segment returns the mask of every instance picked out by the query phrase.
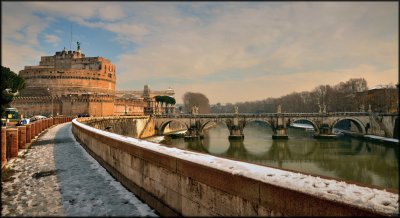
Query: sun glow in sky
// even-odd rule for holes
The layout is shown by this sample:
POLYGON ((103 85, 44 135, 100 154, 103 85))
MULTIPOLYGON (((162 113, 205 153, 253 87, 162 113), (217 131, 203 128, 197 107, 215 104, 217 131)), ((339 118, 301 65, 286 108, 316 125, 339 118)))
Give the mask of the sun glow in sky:
POLYGON ((38 65, 41 56, 50 56, 64 48, 76 50, 76 41, 81 42, 81 50, 87 57, 102 56, 116 64, 118 90, 142 90, 147 83, 152 90, 164 90, 170 87, 174 89, 177 102, 181 104, 183 94, 187 91, 204 93, 209 99, 211 104, 260 100, 270 97, 278 97, 293 92, 309 91, 319 84, 333 85, 351 78, 366 78, 369 87, 381 84, 398 83, 399 74, 398 51, 399 32, 398 25, 399 11, 398 2, 182 2, 7 2, 2 1, 2 65, 18 73, 24 66, 38 65))

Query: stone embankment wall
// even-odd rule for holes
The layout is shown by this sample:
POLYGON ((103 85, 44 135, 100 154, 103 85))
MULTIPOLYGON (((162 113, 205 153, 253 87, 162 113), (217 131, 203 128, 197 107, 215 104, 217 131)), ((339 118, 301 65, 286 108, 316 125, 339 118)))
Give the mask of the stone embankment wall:
POLYGON ((72 121, 73 117, 53 117, 55 118, 50 118, 38 120, 34 122, 25 125, 19 126, 13 126, 1 127, 1 152, 2 156, 1 163, 1 170, 5 169, 8 161, 13 158, 18 157, 18 152, 22 149, 26 149, 30 147, 32 142, 44 131, 54 125, 72 121))
POLYGON ((384 137, 392 138, 394 134, 395 128, 395 121, 397 117, 395 116, 370 116, 370 128, 368 132, 368 134, 373 135, 384 137))
MULTIPOLYGON (((93 127, 97 129, 104 130, 115 133, 121 135, 137 138, 144 138, 153 136, 157 134, 156 125, 155 121, 152 117, 148 116, 121 116, 115 117, 104 117, 92 118, 87 121, 86 124, 93 127)), ((182 130, 187 128, 178 122, 172 122, 164 128, 164 133, 168 133, 182 130)))
POLYGON ((185 125, 179 122, 172 122, 168 124, 164 129, 163 133, 165 134, 172 133, 178 131, 186 130, 188 128, 185 125))
POLYGON ((93 127, 97 129, 104 130, 115 133, 121 135, 137 138, 142 138, 152 136, 156 134, 154 120, 147 116, 134 116, 136 117, 128 116, 121 116, 119 117, 106 117, 92 118, 87 120, 86 124, 93 127))
MULTIPOLYGON (((127 138, 93 128, 84 124, 92 122, 90 118, 80 118, 73 121, 73 133, 82 146, 110 172, 116 179, 164 216, 174 216, 178 215, 189 216, 312 216, 370 216, 393 215, 393 211, 388 214, 354 204, 347 204, 340 200, 334 200, 322 197, 317 194, 308 193, 304 191, 284 188, 279 184, 264 182, 245 175, 225 171, 213 164, 205 165, 184 155, 190 156, 192 152, 168 148, 140 140, 127 138), (171 152, 175 152, 181 155, 172 155, 171 152)), ((223 158, 212 157, 208 155, 196 154, 207 160, 218 160, 223 158)), ((234 162, 232 168, 241 166, 238 162, 234 162)))

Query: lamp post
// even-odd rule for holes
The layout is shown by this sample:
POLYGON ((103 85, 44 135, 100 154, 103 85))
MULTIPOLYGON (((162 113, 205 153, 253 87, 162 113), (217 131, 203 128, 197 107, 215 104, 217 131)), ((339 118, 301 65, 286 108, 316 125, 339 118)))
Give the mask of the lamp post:
MULTIPOLYGON (((53 95, 54 94, 50 93, 51 95, 52 106, 51 109, 52 107, 51 112, 51 117, 53 117, 53 110, 54 112, 53 105, 53 95)), ((48 86, 47 90, 50 92, 50 89, 48 86)))
POLYGON ((127 115, 127 105, 125 101, 125 115, 127 115))

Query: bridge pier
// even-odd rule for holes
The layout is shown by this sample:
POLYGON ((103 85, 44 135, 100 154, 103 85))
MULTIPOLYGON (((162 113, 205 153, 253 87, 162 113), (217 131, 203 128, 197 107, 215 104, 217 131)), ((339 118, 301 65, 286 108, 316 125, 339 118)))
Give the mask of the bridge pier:
POLYGON ((288 139, 287 128, 286 128, 282 125, 278 125, 272 136, 272 139, 288 139))
POLYGON ((202 126, 199 120, 196 120, 194 124, 191 124, 185 134, 184 139, 186 141, 194 140, 198 140, 204 138, 203 134, 202 133, 201 126, 202 126))
POLYGON ((230 134, 228 138, 230 140, 244 140, 244 138, 243 129, 239 129, 241 128, 238 126, 233 126, 229 128, 230 134))
POLYGON ((282 110, 281 105, 278 105, 277 111, 277 115, 276 122, 273 122, 274 130, 274 134, 272 135, 272 139, 288 139, 287 128, 284 115, 283 117, 282 114, 282 110))
POLYGON ((239 118, 237 116, 232 119, 234 120, 228 119, 226 122, 227 126, 229 130, 230 134, 228 138, 230 140, 244 140, 244 137, 243 130, 246 124, 245 120, 239 120, 239 118))
POLYGON ((314 138, 321 139, 334 139, 338 138, 338 135, 332 133, 332 127, 327 124, 321 124, 320 128, 319 126, 319 130, 320 130, 318 134, 314 135, 314 138))
POLYGON ((190 127, 187 131, 184 137, 184 139, 185 141, 196 140, 202 139, 204 136, 200 134, 199 133, 195 128, 190 127))

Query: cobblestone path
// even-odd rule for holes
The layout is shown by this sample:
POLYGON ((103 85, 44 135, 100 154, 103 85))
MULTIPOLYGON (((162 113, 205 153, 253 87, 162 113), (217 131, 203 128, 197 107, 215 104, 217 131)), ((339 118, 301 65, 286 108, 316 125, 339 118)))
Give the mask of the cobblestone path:
POLYGON ((2 175, 2 182, 1 201, 2 205, 1 216, 157 216, 154 210, 137 198, 117 181, 88 154, 75 140, 71 132, 71 123, 66 123, 50 128, 33 143, 30 149, 20 153, 20 156, 13 161, 2 175))

